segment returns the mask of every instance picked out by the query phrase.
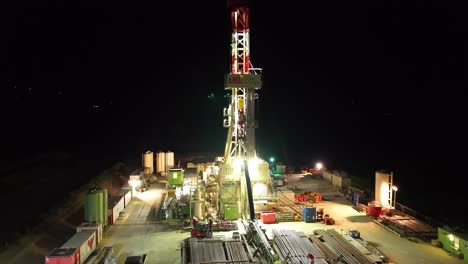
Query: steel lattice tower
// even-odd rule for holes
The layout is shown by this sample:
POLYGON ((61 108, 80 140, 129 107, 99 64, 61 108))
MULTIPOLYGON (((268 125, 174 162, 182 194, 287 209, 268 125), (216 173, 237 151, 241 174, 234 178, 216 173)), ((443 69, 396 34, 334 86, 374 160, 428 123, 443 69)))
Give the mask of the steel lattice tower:
POLYGON ((231 90, 231 97, 229 106, 224 109, 224 119, 223 124, 228 130, 224 156, 225 162, 230 163, 234 158, 239 159, 256 158, 255 137, 255 129, 257 125, 255 118, 255 101, 258 97, 256 90, 261 89, 261 75, 256 70, 261 70, 253 68, 250 59, 249 19, 249 0, 228 0, 228 7, 231 13, 232 29, 231 54, 231 72, 225 76, 225 90, 231 90))

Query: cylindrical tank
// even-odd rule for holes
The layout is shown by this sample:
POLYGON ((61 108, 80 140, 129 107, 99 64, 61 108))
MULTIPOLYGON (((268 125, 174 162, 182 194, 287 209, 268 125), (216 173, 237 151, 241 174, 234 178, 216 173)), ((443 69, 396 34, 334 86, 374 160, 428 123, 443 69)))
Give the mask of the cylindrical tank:
POLYGON ((200 219, 203 219, 202 204, 202 202, 198 200, 199 201, 195 200, 196 201, 192 201, 193 216, 194 216, 200 219))
POLYGON ((167 152, 166 153, 166 170, 169 170, 170 168, 174 168, 174 152, 169 151, 167 152))
POLYGON ((373 217, 379 217, 381 215, 382 211, 382 205, 379 203, 374 201, 369 203, 368 204, 367 214, 373 217))
POLYGON ((268 182, 270 180, 270 176, 269 163, 264 161, 263 161, 258 164, 258 181, 264 182, 268 182))
POLYGON ((164 152, 159 152, 157 153, 156 154, 156 165, 157 173, 166 172, 166 160, 165 158, 166 156, 164 152))
POLYGON ((103 197, 103 206, 104 218, 102 223, 104 227, 105 226, 108 224, 108 194, 107 189, 102 189, 103 197))
POLYGON ((196 200, 200 200, 201 198, 201 193, 199 188, 195 189, 195 190, 193 194, 193 199, 196 200))
POLYGON ((104 223, 104 210, 103 191, 96 189, 91 189, 87 194, 86 198, 85 207, 85 221, 90 222, 97 222, 104 223))
POLYGON ((143 160, 143 168, 148 168, 150 173, 152 174, 154 171, 154 157, 153 152, 149 151, 146 151, 143 155, 142 162, 143 160))

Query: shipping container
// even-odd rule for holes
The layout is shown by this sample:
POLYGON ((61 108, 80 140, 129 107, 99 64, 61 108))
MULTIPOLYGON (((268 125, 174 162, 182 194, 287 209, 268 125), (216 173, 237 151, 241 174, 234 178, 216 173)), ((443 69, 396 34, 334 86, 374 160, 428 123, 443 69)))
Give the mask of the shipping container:
POLYGON ((276 213, 266 212, 262 212, 261 215, 261 220, 263 224, 271 224, 276 223, 276 213))
POLYGON ((315 222, 316 220, 316 208, 314 207, 303 207, 303 218, 304 222, 309 223, 315 222))
POLYGON ((122 189, 127 190, 127 189, 131 191, 130 192, 131 197, 130 197, 132 200, 134 195, 132 186, 128 185, 126 185, 122 187, 122 189))
POLYGON ((119 215, 119 213, 123 211, 125 207, 124 204, 124 196, 111 196, 109 200, 109 214, 110 212, 109 222, 113 222, 110 224, 115 224, 116 221, 119 215))
POLYGON ((124 198, 124 208, 126 208, 130 202, 132 198, 132 195, 130 189, 126 189, 122 188, 116 195, 117 196, 123 196, 124 198))
POLYGON ((181 186, 183 183, 183 177, 184 173, 183 169, 170 169, 169 172, 168 178, 168 182, 171 187, 175 185, 181 186))
POLYGON ((80 264, 80 256, 79 249, 75 248, 54 248, 45 258, 45 264, 80 264))
POLYGON ((84 222, 75 228, 77 232, 81 232, 84 230, 91 230, 96 232, 96 243, 99 244, 103 237, 103 227, 102 223, 96 222, 84 222))
POLYGON ((129 204, 132 198, 132 195, 130 190, 129 190, 124 197, 124 207, 126 208, 129 204))
POLYGON ((327 181, 331 183, 332 181, 333 174, 330 172, 325 170, 323 173, 323 178, 327 181))
POLYGON ((61 248, 75 248, 79 250, 79 254, 80 264, 83 264, 91 253, 96 249, 96 232, 92 230, 84 230, 84 231, 76 233, 64 244, 63 244, 61 248))
POLYGON ((284 165, 276 165, 275 172, 275 173, 284 174, 286 173, 286 166, 284 165))

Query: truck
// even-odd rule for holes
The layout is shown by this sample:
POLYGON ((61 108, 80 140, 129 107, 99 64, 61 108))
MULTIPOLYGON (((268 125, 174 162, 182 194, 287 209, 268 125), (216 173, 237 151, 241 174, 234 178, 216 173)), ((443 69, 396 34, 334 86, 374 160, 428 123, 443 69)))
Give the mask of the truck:
POLYGON ((147 254, 139 254, 141 255, 136 255, 128 256, 125 261, 124 264, 145 264, 147 260, 147 254))

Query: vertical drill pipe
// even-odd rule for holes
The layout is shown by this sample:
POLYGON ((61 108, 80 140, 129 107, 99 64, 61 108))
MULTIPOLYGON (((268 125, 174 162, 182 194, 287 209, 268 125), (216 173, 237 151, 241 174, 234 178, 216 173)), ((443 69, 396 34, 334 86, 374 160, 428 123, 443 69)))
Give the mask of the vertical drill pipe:
POLYGON ((250 215, 250 220, 253 221, 255 220, 255 211, 254 207, 252 190, 250 178, 249 173, 248 164, 247 160, 244 160, 244 166, 246 183, 248 198, 249 209, 250 215))

